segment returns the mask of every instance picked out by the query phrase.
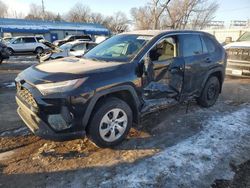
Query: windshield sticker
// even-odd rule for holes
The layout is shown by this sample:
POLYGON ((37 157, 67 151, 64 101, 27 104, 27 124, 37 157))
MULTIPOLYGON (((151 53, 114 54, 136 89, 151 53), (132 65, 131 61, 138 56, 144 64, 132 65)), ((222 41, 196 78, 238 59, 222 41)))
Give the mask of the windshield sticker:
POLYGON ((137 37, 137 40, 144 40, 148 41, 152 39, 154 37, 150 36, 141 36, 137 37))

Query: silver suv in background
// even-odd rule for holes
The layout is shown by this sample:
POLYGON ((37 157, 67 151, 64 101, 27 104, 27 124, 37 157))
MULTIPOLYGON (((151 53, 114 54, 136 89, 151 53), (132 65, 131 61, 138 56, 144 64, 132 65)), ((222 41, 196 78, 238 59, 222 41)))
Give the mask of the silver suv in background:
POLYGON ((32 52, 38 54, 39 54, 43 53, 45 49, 48 49, 48 47, 43 44, 39 42, 40 40, 45 39, 41 36, 23 36, 21 37, 15 37, 8 42, 6 44, 8 48, 9 52, 11 55, 15 53, 21 53, 32 52))
POLYGON ((250 77, 250 32, 245 32, 237 41, 226 45, 224 47, 226 50, 228 57, 226 73, 228 75, 239 77, 250 77))

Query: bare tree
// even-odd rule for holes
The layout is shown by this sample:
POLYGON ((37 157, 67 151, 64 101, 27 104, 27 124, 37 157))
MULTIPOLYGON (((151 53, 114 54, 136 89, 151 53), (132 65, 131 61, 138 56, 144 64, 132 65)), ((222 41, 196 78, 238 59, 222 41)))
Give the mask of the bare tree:
POLYGON ((129 21, 126 15, 122 12, 117 12, 113 14, 115 15, 109 16, 105 16, 99 13, 92 12, 89 7, 88 7, 81 3, 78 3, 74 5, 66 15, 66 20, 72 22, 79 22, 92 23, 96 23, 104 25, 105 27, 109 29, 113 32, 117 32, 115 33, 122 31, 127 30, 129 26, 129 21))
POLYGON ((145 30, 152 29, 153 27, 153 20, 151 16, 151 10, 149 6, 143 6, 145 7, 133 8, 131 10, 131 15, 133 19, 135 29, 141 29, 145 30))
POLYGON ((3 18, 7 16, 8 12, 8 8, 6 4, 2 1, 0 0, 0 18, 3 18))
POLYGON ((114 32, 116 33, 120 33, 121 32, 126 31, 128 30, 130 21, 128 19, 125 13, 121 12, 115 12, 113 16, 107 17, 104 23, 102 24, 104 25, 109 29, 114 32))
POLYGON ((76 3, 70 10, 67 15, 66 17, 68 21, 75 22, 89 22, 90 20, 91 11, 89 7, 84 5, 81 3, 76 3))
POLYGON ((44 20, 52 20, 50 21, 59 20, 58 15, 61 16, 58 14, 57 16, 55 13, 48 11, 44 10, 43 6, 35 4, 31 4, 30 6, 30 10, 28 14, 25 18, 25 19, 29 19, 44 20))
POLYGON ((214 1, 213 3, 211 0, 175 0, 171 1, 151 0, 150 6, 145 6, 140 8, 136 8, 131 10, 131 14, 135 23, 136 27, 140 29, 144 29, 147 24, 148 28, 145 29, 166 29, 169 28, 174 29, 178 29, 193 28, 200 29, 204 27, 207 23, 213 19, 214 15, 218 8, 218 4, 214 1), (147 23, 149 20, 151 24, 147 23))

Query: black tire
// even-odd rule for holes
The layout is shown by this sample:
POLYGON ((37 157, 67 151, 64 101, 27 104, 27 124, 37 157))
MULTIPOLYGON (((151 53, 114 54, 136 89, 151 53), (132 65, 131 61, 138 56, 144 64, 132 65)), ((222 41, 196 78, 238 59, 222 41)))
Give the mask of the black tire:
POLYGON ((208 79, 202 92, 200 97, 197 100, 198 104, 203 107, 209 107, 213 106, 216 102, 218 98, 220 91, 220 83, 217 77, 213 76, 208 79))
POLYGON ((8 52, 10 56, 13 55, 14 55, 14 50, 11 48, 7 48, 8 52))
MULTIPOLYGON (((114 97, 110 97, 101 102, 93 113, 89 126, 87 128, 87 134, 90 139, 98 146, 103 148, 106 147, 111 147, 116 145, 123 141, 126 137, 127 136, 132 125, 133 118, 132 111, 128 104, 122 100, 119 99, 114 97), (114 115, 114 113, 112 114, 112 110, 116 110, 118 109, 122 110, 118 113, 116 120, 117 120, 120 118, 117 118, 125 113, 127 118, 127 124, 119 122, 121 123, 118 124, 122 125, 124 131, 121 135, 118 129, 119 128, 114 127, 113 130, 109 130, 109 132, 105 133, 104 136, 101 136, 101 129, 105 130, 110 129, 112 123, 117 123, 115 122, 111 122, 110 124, 102 123, 102 119, 103 120, 105 116, 110 117, 110 115, 115 116, 114 115), (105 140, 105 139, 109 139, 111 137, 112 131, 116 133, 113 134, 118 137, 116 140, 110 141, 105 140)), ((114 119, 114 117, 111 117, 111 119, 114 119)), ((115 121, 115 120, 111 120, 111 121, 115 121)))
POLYGON ((3 60, 2 56, 0 54, 0 64, 2 64, 3 60))
POLYGON ((41 54, 45 51, 44 50, 42 47, 38 47, 35 49, 35 53, 37 54, 41 54))

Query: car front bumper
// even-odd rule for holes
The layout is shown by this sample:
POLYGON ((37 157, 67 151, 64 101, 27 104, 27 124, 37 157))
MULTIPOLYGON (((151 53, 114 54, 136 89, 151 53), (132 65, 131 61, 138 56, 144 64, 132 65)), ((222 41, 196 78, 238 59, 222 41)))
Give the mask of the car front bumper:
POLYGON ((16 97, 16 101, 18 105, 18 107, 17 111, 19 115, 23 121, 32 132, 36 135, 46 139, 60 141, 82 138, 86 135, 84 130, 80 130, 76 131, 77 130, 71 131, 56 131, 38 115, 33 109, 28 107, 17 95, 16 97))
POLYGON ((228 60, 227 64, 226 73, 227 75, 239 77, 250 77, 250 61, 231 60, 228 60))

